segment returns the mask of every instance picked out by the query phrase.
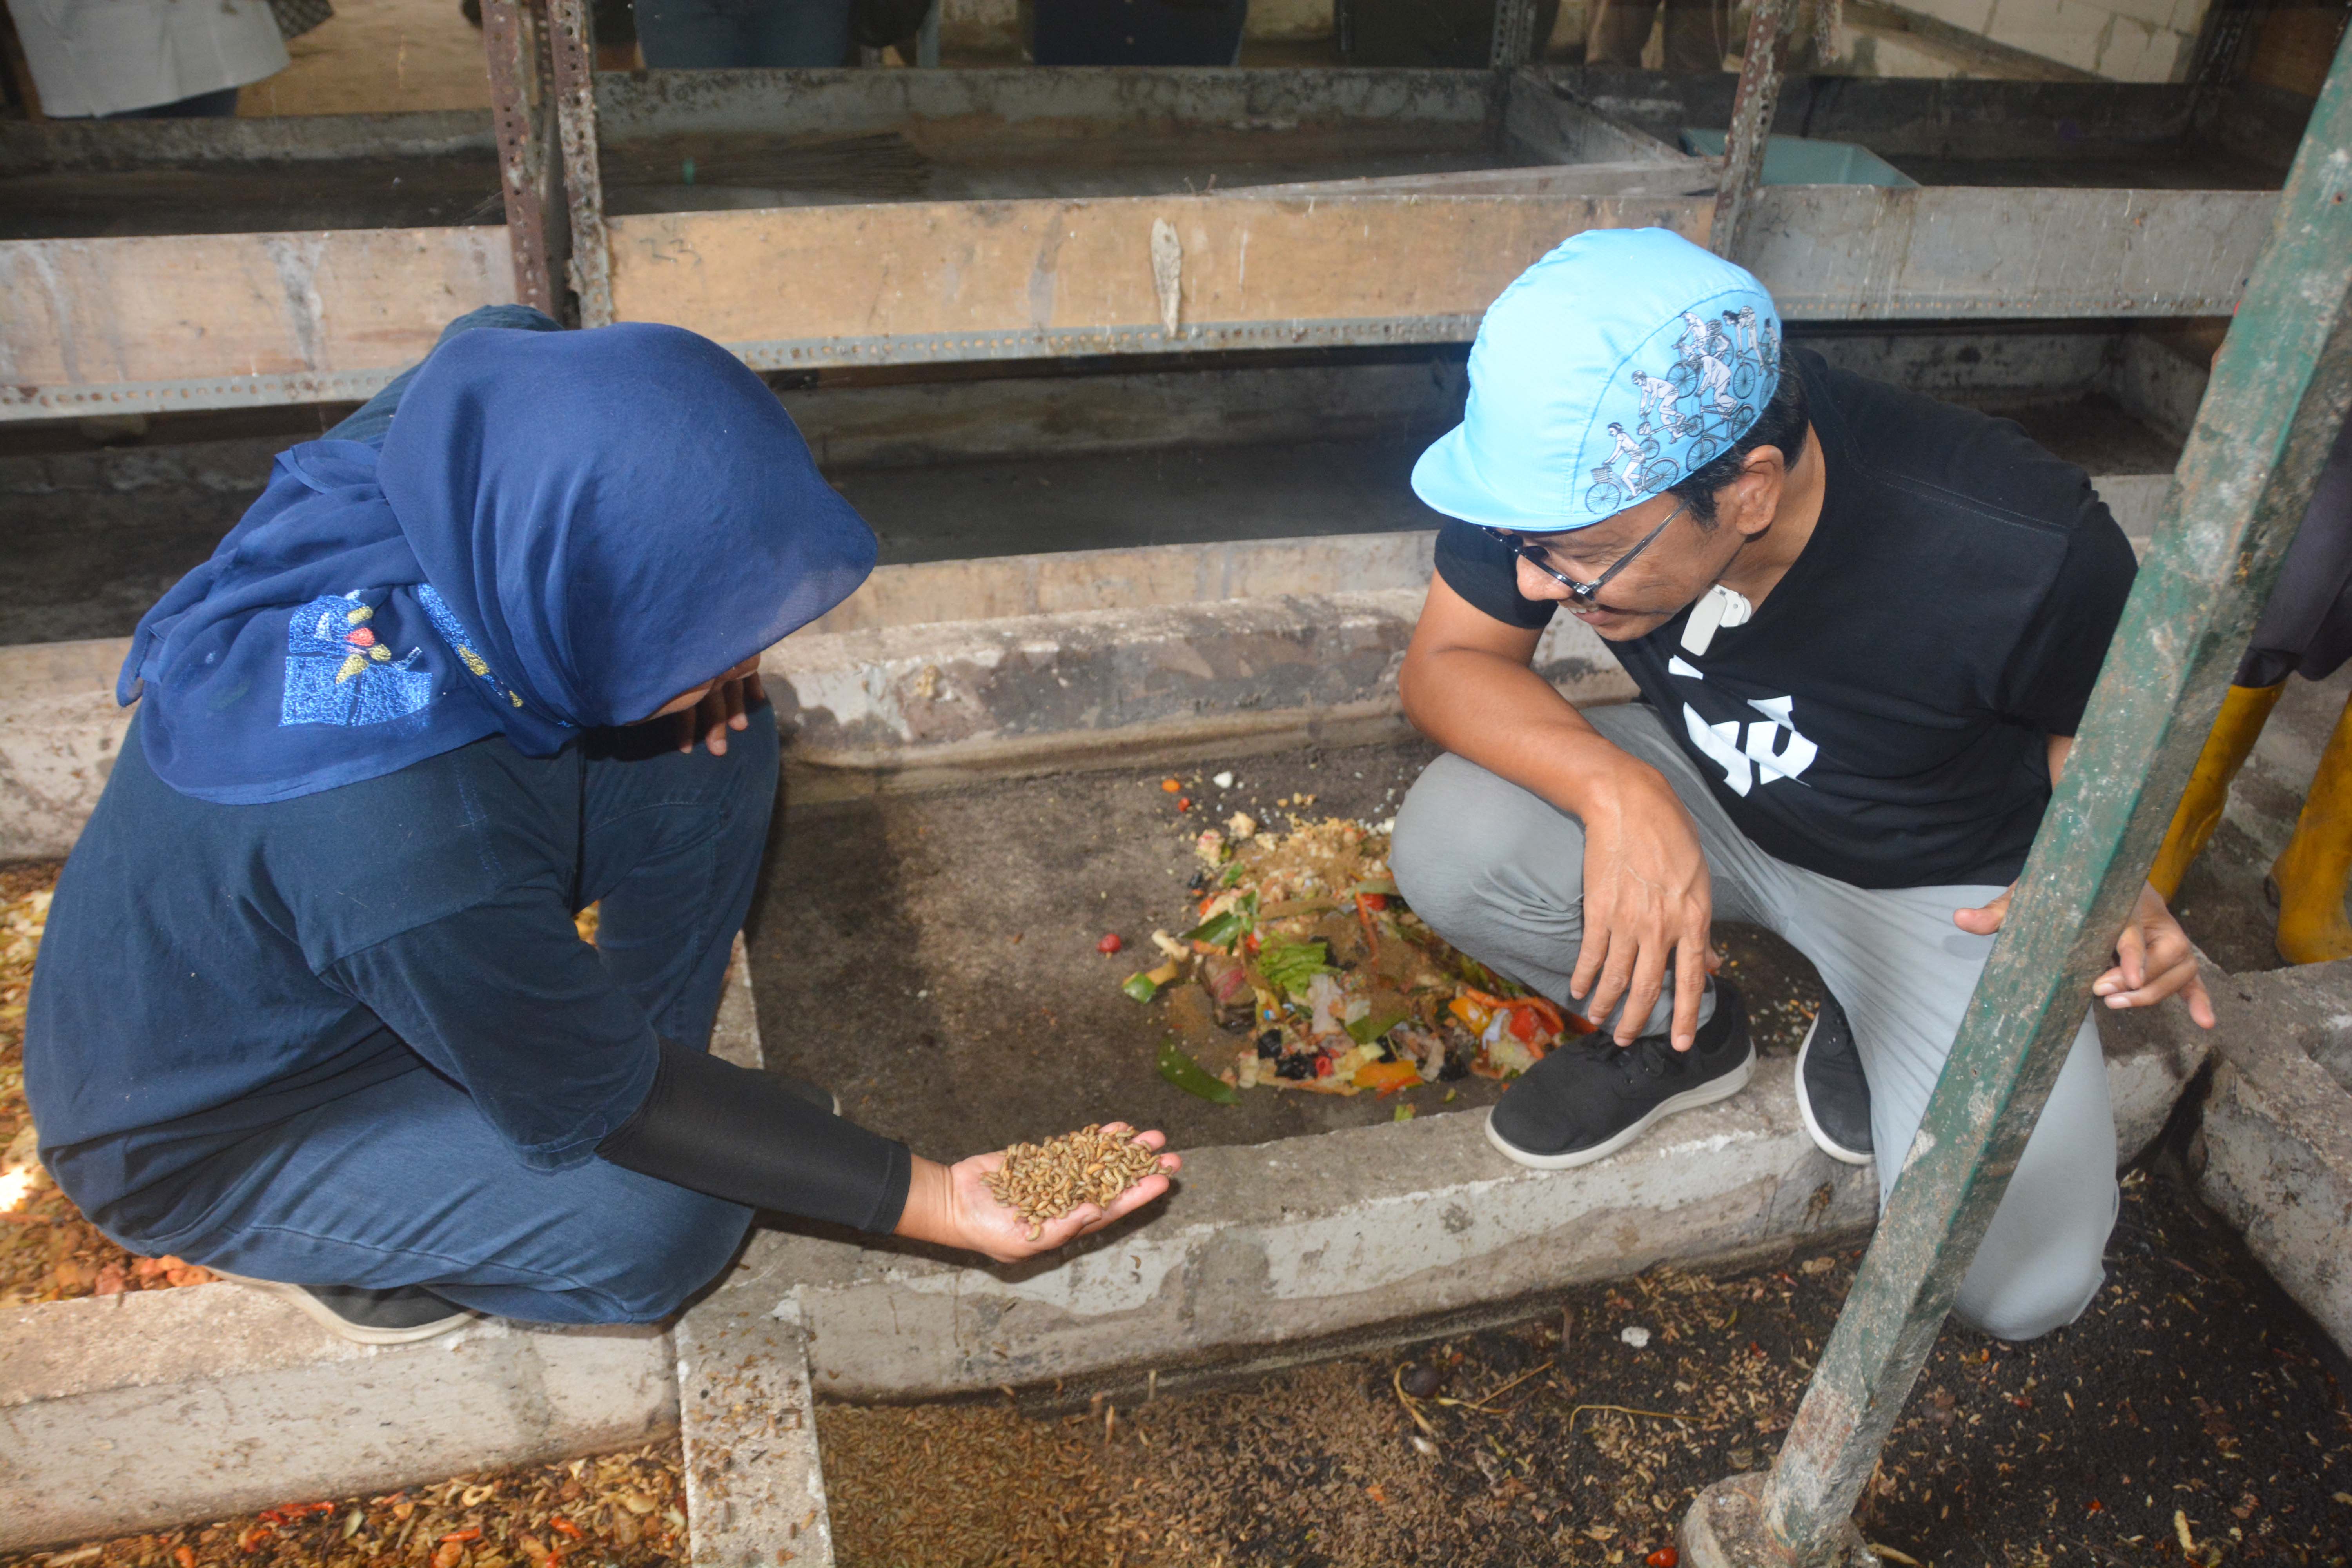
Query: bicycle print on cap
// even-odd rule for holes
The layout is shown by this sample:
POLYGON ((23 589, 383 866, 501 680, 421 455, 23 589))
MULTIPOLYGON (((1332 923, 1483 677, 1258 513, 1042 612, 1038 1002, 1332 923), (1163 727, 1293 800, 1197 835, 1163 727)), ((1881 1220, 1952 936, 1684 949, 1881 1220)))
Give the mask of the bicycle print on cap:
POLYGON ((1630 431, 1622 420, 1611 420, 1605 427, 1614 449, 1591 472, 1583 504, 1594 516, 1611 514, 1664 489, 1711 461, 1749 427, 1776 384, 1780 347, 1778 322, 1748 303, 1714 314, 1683 311, 1674 363, 1662 376, 1630 367, 1626 375, 1637 400, 1630 431))

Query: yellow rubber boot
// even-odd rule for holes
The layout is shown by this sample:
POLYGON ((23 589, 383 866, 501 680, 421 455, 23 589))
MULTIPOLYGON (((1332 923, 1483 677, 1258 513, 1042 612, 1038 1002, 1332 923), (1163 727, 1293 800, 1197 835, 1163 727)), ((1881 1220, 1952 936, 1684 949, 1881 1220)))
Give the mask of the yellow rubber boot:
POLYGON ((2352 882, 2352 702, 2348 702, 2324 751, 2290 845, 2273 864, 2273 874, 2281 900, 2276 948, 2290 963, 2303 964, 2352 957, 2352 926, 2344 910, 2347 882, 2352 882))
POLYGON ((2210 841, 2222 816, 2231 782, 2252 751, 2284 689, 2284 682, 2264 688, 2231 686, 2147 879, 2168 903, 2174 900, 2186 871, 2210 841))

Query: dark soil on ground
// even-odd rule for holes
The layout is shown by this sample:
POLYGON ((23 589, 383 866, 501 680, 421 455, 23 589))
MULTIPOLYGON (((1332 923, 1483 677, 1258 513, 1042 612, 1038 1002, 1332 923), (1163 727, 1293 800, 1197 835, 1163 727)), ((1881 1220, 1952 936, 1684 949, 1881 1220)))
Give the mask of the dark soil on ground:
MULTIPOLYGON (((1769 1465, 1852 1279, 1859 1251, 1849 1247, 1721 1277, 1664 1273, 1564 1294, 1522 1324, 1087 1412, 1036 1416, 1007 1405, 821 1409, 818 1422, 844 1568, 940 1568, 994 1562, 1371 1568, 1385 1564, 1633 1564, 1666 1545, 1696 1489, 1725 1475, 1769 1465)), ((1948 1324, 1895 1430, 1860 1513, 1866 1535, 1892 1561, 1932 1564, 2346 1563, 2352 1537, 2352 1435, 2339 1357, 2195 1200, 2172 1164, 2128 1177, 2105 1288, 2083 1321, 2028 1345, 2007 1345, 1948 1324)))

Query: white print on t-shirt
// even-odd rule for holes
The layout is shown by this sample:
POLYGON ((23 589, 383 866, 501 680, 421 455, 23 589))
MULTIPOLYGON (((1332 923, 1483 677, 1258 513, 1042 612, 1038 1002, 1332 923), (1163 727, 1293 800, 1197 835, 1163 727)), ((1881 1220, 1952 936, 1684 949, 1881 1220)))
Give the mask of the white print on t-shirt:
POLYGON ((1768 716, 1765 721, 1747 722, 1742 747, 1742 725, 1735 720, 1710 724, 1686 702, 1683 710, 1693 747, 1725 770, 1727 787, 1744 797, 1759 780, 1768 784, 1778 778, 1797 780, 1815 760, 1819 748, 1794 728, 1791 697, 1784 697, 1749 701, 1749 706, 1768 716), (1786 742, 1779 741, 1781 731, 1787 731, 1786 742))

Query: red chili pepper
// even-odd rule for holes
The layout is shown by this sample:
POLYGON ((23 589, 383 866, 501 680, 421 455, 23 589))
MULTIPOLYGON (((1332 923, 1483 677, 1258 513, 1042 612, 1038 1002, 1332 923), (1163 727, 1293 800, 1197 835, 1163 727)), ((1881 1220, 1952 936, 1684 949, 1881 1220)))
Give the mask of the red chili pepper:
POLYGON ((580 1528, 564 1517, 559 1515, 551 1517, 548 1521, 549 1526, 552 1531, 575 1540, 583 1539, 583 1533, 580 1528))
POLYGON ((1647 1568, 1677 1568, 1679 1555, 1677 1547, 1668 1545, 1650 1553, 1644 1560, 1647 1568))
POLYGON ((1189 796, 1180 796, 1176 808, 1180 813, 1189 812, 1192 804, 1189 796))
POLYGON ((1556 1037, 1568 1033, 1568 1025, 1560 1010, 1547 999, 1540 996, 1530 996, 1524 999, 1524 1004, 1556 1037))
POLYGON ((1261 940, 1258 934, 1253 931, 1244 936, 1244 944, 1245 951, 1252 955, 1256 955, 1261 950, 1261 940))
POLYGON ((1115 954, 1123 949, 1123 940, 1118 933, 1107 933, 1099 939, 1096 946, 1097 952, 1107 955, 1115 954))
POLYGON ((1318 1079, 1331 1076, 1334 1070, 1333 1059, 1327 1056, 1318 1058, 1316 1064, 1316 1075, 1318 1079))
POLYGON ((241 1552, 249 1552, 257 1550, 262 1542, 274 1532, 274 1527, 268 1524, 257 1524, 247 1529, 239 1537, 238 1547, 241 1552))
POLYGON ((193 1548, 184 1543, 174 1548, 172 1554, 174 1561, 182 1568, 195 1568, 196 1559, 193 1548))
POLYGON ((1360 893, 1357 895, 1360 907, 1375 911, 1386 910, 1388 900, 1386 895, 1376 893, 1360 893))
POLYGON ((1523 1043, 1533 1043, 1543 1031, 1532 1009, 1520 1006, 1513 1006, 1507 1010, 1509 1032, 1523 1043))
POLYGON ((469 1528, 446 1533, 439 1539, 445 1544, 452 1542, 468 1542, 480 1539, 483 1531, 478 1528, 469 1528))

